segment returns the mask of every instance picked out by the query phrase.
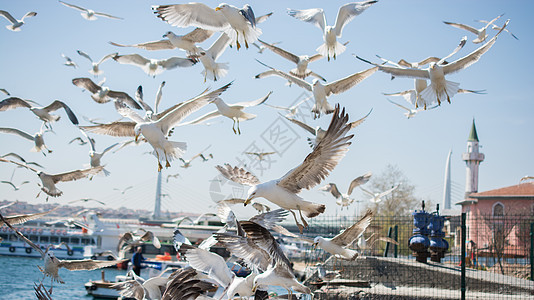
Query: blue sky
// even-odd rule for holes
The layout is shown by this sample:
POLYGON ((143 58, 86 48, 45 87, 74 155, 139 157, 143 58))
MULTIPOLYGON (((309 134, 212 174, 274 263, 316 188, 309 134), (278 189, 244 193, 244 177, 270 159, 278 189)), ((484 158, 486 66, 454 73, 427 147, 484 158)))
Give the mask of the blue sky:
MULTIPOLYGON (((522 67, 533 52, 531 3, 526 1, 409 1, 381 0, 345 26, 341 42, 350 41, 346 52, 329 62, 325 59, 309 64, 311 68, 331 82, 370 67, 355 59, 352 53, 377 62, 376 55, 395 60, 417 61, 430 56, 444 56, 455 48, 462 36, 467 35, 468 43, 451 61, 468 54, 479 46, 472 43, 473 34, 445 25, 442 20, 479 26, 477 19, 489 20, 505 12, 498 24, 510 19, 509 28, 520 40, 503 33, 492 48, 475 64, 446 78, 459 83, 462 88, 488 91, 485 95, 459 94, 436 109, 423 112, 407 121, 401 109, 388 102, 382 94, 412 89, 414 80, 401 78, 391 81, 389 75, 378 72, 343 94, 330 96, 329 101, 345 106, 352 121, 373 110, 367 121, 356 129, 350 150, 340 164, 323 183, 334 182, 345 192, 351 179, 369 171, 379 175, 388 164, 397 165, 416 187, 417 197, 441 202, 445 162, 448 151, 452 149, 452 179, 462 192, 465 184, 465 164, 461 159, 472 122, 475 117, 481 147, 486 158, 480 167, 479 191, 517 184, 522 176, 534 173, 534 140, 532 136, 534 104, 531 91, 534 81, 529 69, 522 67)), ((76 11, 53 1, 22 1, 2 1, 1 8, 19 18, 30 10, 39 14, 28 19, 20 32, 12 32, 0 27, 2 45, 0 85, 14 96, 35 101, 45 106, 56 98, 66 102, 78 116, 82 124, 89 125, 81 116, 111 121, 120 118, 111 103, 100 105, 91 100, 88 93, 70 83, 74 77, 93 77, 88 71, 91 64, 75 51, 82 50, 97 60, 113 51, 122 54, 138 53, 150 58, 184 57, 182 50, 149 51, 111 46, 108 41, 128 44, 158 40, 168 30, 182 35, 193 29, 173 27, 157 18, 150 9, 151 5, 177 3, 154 1, 70 1, 70 3, 119 16, 125 20, 100 19, 88 22, 76 11), (61 52, 70 57, 79 65, 78 70, 64 66, 61 52)), ((195 159, 192 168, 183 169, 177 160, 163 174, 164 192, 171 196, 164 199, 163 208, 175 211, 205 212, 211 210, 212 200, 228 194, 240 195, 244 189, 226 184, 219 193, 215 164, 246 162, 262 181, 278 178, 300 163, 309 152, 304 131, 281 121, 276 110, 264 106, 250 109, 257 119, 241 123, 242 135, 234 135, 230 119, 217 119, 212 126, 201 125, 176 128, 171 140, 188 142, 185 160, 209 146, 214 159, 205 163, 195 159), (242 152, 254 149, 279 152, 261 167, 242 152), (165 182, 167 175, 180 173, 181 177, 165 182)), ((216 82, 203 82, 201 65, 167 71, 155 78, 149 77, 139 68, 110 60, 100 65, 104 73, 95 82, 105 77, 107 86, 133 95, 138 85, 143 85, 146 100, 151 104, 161 81, 166 81, 161 109, 195 96, 207 87, 217 88, 231 81, 234 85, 221 97, 229 103, 253 100, 273 91, 269 104, 289 106, 303 96, 303 88, 286 86, 282 78, 253 79, 254 74, 267 70, 254 59, 286 71, 293 67, 292 63, 267 50, 260 55, 255 48, 238 50, 228 48, 218 61, 230 63, 229 75, 216 82)), ((152 209, 157 174, 155 157, 143 153, 152 150, 148 144, 106 154, 103 161, 111 176, 58 184, 64 195, 48 202, 63 203, 82 198, 96 198, 111 206, 152 209), (135 186, 123 195, 113 188, 122 189, 131 185, 135 186)), ((263 32, 261 39, 268 42, 282 42, 277 46, 298 54, 313 54, 322 41, 320 29, 286 15, 286 8, 300 9, 323 7, 330 25, 334 23, 338 8, 346 2, 322 1, 249 1, 257 16, 275 12, 269 20, 259 25, 263 32)), ((32 143, 16 136, 0 134, 0 154, 15 152, 46 167, 45 172, 56 174, 80 168, 89 163, 88 147, 67 143, 80 134, 61 111, 62 120, 53 125, 56 134, 47 133, 44 140, 54 152, 46 156, 29 151, 32 143)), ((30 171, 19 169, 15 173, 13 182, 32 181, 16 192, 7 185, 0 185, 1 199, 45 203, 43 195, 36 199, 38 178, 30 171)), ((42 125, 28 109, 19 109, 1 112, 0 127, 16 127, 34 134, 42 125)), ((333 198, 315 189, 301 193, 305 199, 326 204, 328 215, 339 213, 333 198)), ((93 134, 99 151, 114 143, 126 140, 93 134)), ((0 167, 0 180, 10 180, 14 167, 3 163, 0 167)), ((330 115, 314 121, 303 113, 310 125, 327 127, 330 115)), ((213 110, 215 106, 211 104, 190 117, 196 117, 213 110)), ((359 190, 352 194, 359 200, 367 199, 359 190)), ((206 49, 216 38, 217 34, 201 45, 206 49)), ((253 213, 248 207, 238 210, 243 215, 253 213)), ((398 103, 407 104, 401 97, 389 97, 398 103)), ((215 7, 219 2, 204 1, 208 6, 215 7)), ((235 1, 230 3, 240 7, 247 2, 235 1)), ((1 25, 8 25, 7 20, 1 19, 1 25)), ((355 213, 354 206, 345 214, 355 213)))

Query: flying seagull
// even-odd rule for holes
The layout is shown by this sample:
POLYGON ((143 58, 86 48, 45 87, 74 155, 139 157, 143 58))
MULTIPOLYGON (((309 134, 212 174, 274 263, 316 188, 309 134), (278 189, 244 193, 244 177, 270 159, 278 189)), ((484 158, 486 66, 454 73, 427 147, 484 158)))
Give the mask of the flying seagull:
POLYGON ((45 149, 49 153, 53 152, 45 145, 43 135, 45 131, 44 132, 42 127, 41 131, 36 133, 32 137, 32 135, 24 131, 14 128, 12 128, 0 127, 0 133, 8 133, 17 135, 30 141, 34 142, 34 147, 29 151, 36 152, 42 152, 46 157, 45 149))
POLYGON ((142 135, 154 149, 154 154, 157 158, 158 172, 163 168, 161 162, 166 162, 165 167, 170 167, 169 160, 180 157, 186 149, 186 143, 170 141, 167 138, 171 130, 186 117, 209 103, 208 102, 221 94, 232 84, 230 83, 212 92, 206 92, 196 97, 176 105, 166 110, 158 115, 157 121, 147 120, 143 119, 136 113, 121 102, 115 102, 117 110, 120 114, 133 120, 129 122, 116 122, 108 124, 89 126, 80 126, 80 128, 99 134, 105 134, 115 136, 134 136, 136 143, 142 135))
POLYGON ((115 56, 119 54, 117 53, 112 53, 105 56, 99 61, 98 62, 94 62, 90 56, 86 53, 80 50, 77 50, 77 53, 81 56, 86 58, 91 62, 92 66, 91 70, 88 71, 96 77, 104 72, 100 69, 100 64, 109 59, 114 57, 115 56))
POLYGON ((481 28, 477 29, 468 25, 463 24, 444 21, 445 24, 461 29, 466 30, 478 36, 472 42, 476 44, 484 42, 487 39, 488 35, 486 32, 487 28, 505 14, 501 14, 489 22, 487 22, 485 26, 481 28))
POLYGON ((11 156, 19 160, 25 164, 28 165, 34 165, 40 168, 44 169, 44 167, 38 163, 34 162, 29 162, 27 161, 22 157, 16 153, 11 152, 6 154, 5 154, 1 156, 0 157, 3 158, 10 156, 11 156))
POLYGON ((329 192, 337 199, 336 203, 342 207, 347 207, 355 200, 350 198, 350 196, 355 187, 359 186, 368 182, 373 173, 369 172, 365 174, 356 178, 350 183, 347 194, 342 194, 338 189, 336 183, 330 183, 320 188, 320 190, 324 191, 329 192))
POLYGON ((54 101, 46 107, 41 107, 32 105, 33 101, 28 100, 24 100, 20 98, 16 97, 11 97, 0 101, 0 111, 4 111, 20 107, 25 107, 27 108, 46 124, 60 120, 60 116, 51 114, 51 113, 59 109, 63 108, 72 124, 77 125, 79 124, 78 120, 76 116, 70 108, 63 102, 59 100, 54 101))
POLYGON ((141 109, 141 106, 132 98, 127 93, 119 91, 110 90, 109 87, 102 86, 95 83, 89 78, 85 78, 74 78, 72 81, 73 84, 83 89, 88 90, 91 94, 91 98, 96 102, 101 104, 106 103, 112 100, 119 100, 136 109, 141 109))
POLYGON ((261 161, 265 159, 265 156, 271 155, 277 153, 275 152, 245 152, 245 154, 252 155, 256 157, 257 159, 261 161))
POLYGON ((284 116, 287 117, 293 117, 297 114, 298 108, 300 105, 309 100, 314 96, 309 96, 307 97, 295 104, 290 107, 278 106, 265 103, 264 105, 280 110, 286 111, 288 113, 284 116))
POLYGON ((69 201, 68 204, 72 204, 78 202, 86 202, 86 203, 90 201, 93 201, 103 205, 105 205, 105 203, 101 201, 95 199, 89 198, 81 198, 83 199, 72 200, 74 201, 69 201))
POLYGON ((361 2, 355 2, 346 4, 340 7, 338 13, 334 27, 327 25, 326 17, 322 8, 316 8, 301 10, 288 9, 288 14, 295 18, 312 24, 321 29, 323 36, 324 43, 315 50, 323 56, 327 57, 328 62, 332 56, 336 60, 336 56, 344 52, 346 48, 345 46, 337 41, 337 38, 341 38, 343 29, 347 23, 378 1, 365 1, 361 2))
POLYGON ((140 227, 140 231, 145 233, 141 235, 138 235, 133 232, 124 232, 119 239, 117 246, 117 253, 128 251, 130 248, 134 248, 146 242, 151 241, 155 248, 161 248, 161 244, 159 240, 155 234, 151 231, 147 231, 141 228, 140 227))
MULTIPOLYGON (((29 214, 24 214, 9 216, 5 216, 2 221, 1 219, 0 222, 0 227, 4 225, 4 222, 7 222, 12 225, 21 224, 31 220, 37 219, 57 209, 57 207, 50 210, 44 212, 29 214)), ((14 201, 13 204, 15 203, 14 201)))
POLYGON ((155 102, 154 105, 154 109, 148 104, 144 101, 143 90, 142 86, 140 85, 137 90, 135 96, 137 100, 141 105, 145 111, 145 118, 146 120, 150 120, 157 121, 158 117, 157 119, 158 108, 161 101, 162 94, 162 90, 166 83, 164 80, 160 85, 156 94, 155 102))
MULTIPOLYGON (((492 24, 492 29, 499 31, 503 28, 501 27, 500 27, 494 24, 492 24)), ((514 39, 519 40, 514 34, 507 29, 504 29, 504 31, 509 33, 514 39)), ((489 21, 483 20, 476 20, 477 22, 486 23, 486 24, 490 22, 489 21)))
POLYGON ((14 191, 18 191, 21 187, 21 186, 25 184, 30 183, 29 181, 24 181, 20 183, 21 184, 17 186, 11 181, 0 181, 0 183, 2 183, 10 185, 14 190, 14 191))
POLYGON ((211 37, 214 32, 200 28, 197 28, 185 35, 177 35, 170 31, 169 31, 162 36, 167 39, 142 43, 126 45, 110 42, 110 44, 120 47, 133 47, 150 51, 155 50, 169 50, 177 48, 185 50, 189 58, 195 58, 199 56, 200 52, 196 44, 204 41, 211 37))
POLYGON ((240 134, 240 126, 239 128, 240 121, 244 121, 254 119, 256 115, 248 113, 244 111, 245 108, 257 106, 263 104, 269 97, 272 93, 272 91, 265 96, 255 100, 246 102, 241 102, 232 104, 228 104, 223 101, 219 96, 210 101, 210 103, 214 103, 217 107, 217 110, 208 113, 192 121, 181 124, 184 125, 190 125, 199 124, 216 117, 221 116, 227 117, 233 121, 233 127, 232 127, 234 134, 240 134), (237 124, 237 131, 236 128, 236 122, 237 124))
MULTIPOLYGON (((53 197, 57 197, 62 196, 63 192, 56 188, 55 184, 62 182, 72 181, 84 178, 102 171, 103 167, 99 167, 81 170, 76 170, 64 173, 58 174, 53 175, 45 173, 34 168, 30 167, 25 164, 1 158, 0 157, 0 162, 5 162, 12 163, 25 168, 34 172, 35 172, 40 179, 42 184, 41 190, 48 195, 53 197)), ((40 193, 36 196, 38 197, 40 193)))
POLYGON ((222 33, 216 41, 206 50, 200 47, 199 46, 200 54, 198 58, 203 65, 204 69, 201 73, 204 77, 204 82, 208 79, 215 81, 225 76, 228 72, 228 68, 229 68, 227 63, 221 63, 215 62, 225 50, 230 43, 230 39, 226 33, 222 33))
MULTIPOLYGON (((96 151, 95 143, 94 140, 87 135, 84 130, 81 130, 82 134, 84 134, 89 141, 91 149, 89 152, 90 160, 90 164, 88 165, 92 168, 101 166, 101 160, 102 156, 115 147, 120 143, 116 143, 109 146, 101 152, 100 153, 96 151)), ((109 176, 110 172, 103 168, 102 170, 105 176, 109 176)))
POLYGON ((29 12, 24 15, 21 20, 18 20, 13 17, 9 12, 2 10, 0 10, 0 15, 1 15, 10 22, 11 22, 11 25, 7 25, 6 28, 12 31, 20 31, 21 29, 20 27, 25 23, 24 20, 25 18, 30 17, 36 16, 38 14, 35 12, 29 12))
MULTIPOLYGON (((264 50, 268 48, 262 45, 261 46, 259 45, 255 42, 253 42, 252 45, 256 47, 258 49, 258 53, 261 54, 263 54, 264 50)), ((272 46, 282 43, 280 42, 275 42, 270 44, 270 45, 274 45, 272 46)))
MULTIPOLYGON (((385 66, 375 64, 381 71, 400 77, 407 77, 423 79, 430 79, 431 83, 420 94, 425 101, 430 103, 437 101, 439 106, 445 99, 450 103, 450 97, 454 96, 459 91, 459 83, 446 80, 444 76, 464 69, 477 62, 493 45, 499 35, 509 22, 508 20, 500 31, 489 41, 471 53, 451 63, 442 66, 438 63, 431 62, 428 69, 411 69, 385 66)), ((369 63, 371 62, 358 57, 357 58, 369 63)))
POLYGON ((413 118, 418 112, 425 110, 423 108, 417 109, 412 109, 397 103, 389 99, 387 99, 389 102, 407 111, 403 114, 407 117, 407 119, 413 118))
POLYGON ((374 203, 378 203, 382 201, 382 197, 388 195, 398 188, 400 185, 399 183, 391 188, 385 191, 381 192, 374 193, 370 191, 365 189, 360 186, 360 189, 365 193, 371 197, 369 200, 370 201, 374 203))
POLYGON ((335 110, 327 101, 327 97, 333 94, 339 94, 344 92, 355 86, 362 81, 377 71, 379 67, 374 67, 348 76, 344 78, 328 83, 323 85, 320 80, 315 78, 311 84, 304 80, 266 65, 260 62, 260 63, 269 68, 274 72, 273 74, 289 80, 302 88, 306 89, 307 91, 312 92, 315 100, 315 104, 311 109, 317 119, 322 113, 329 114, 335 110))
POLYGON ((72 59, 64 54, 61 54, 61 55, 65 60, 64 64, 65 66, 69 66, 75 68, 79 67, 78 66, 73 60, 72 62, 72 59))
POLYGON ((113 190, 116 190, 121 192, 121 194, 125 194, 127 190, 134 188, 132 187, 134 186, 129 186, 123 189, 122 190, 118 188, 114 188, 113 190))
POLYGON ((148 59, 138 54, 131 54, 127 55, 117 55, 112 58, 121 64, 128 64, 133 65, 139 67, 146 73, 150 76, 154 77, 160 74, 164 71, 174 69, 178 67, 189 67, 193 66, 197 62, 194 60, 189 58, 171 57, 167 59, 148 59))
POLYGON ((257 177, 241 168, 235 167, 228 165, 216 167, 224 177, 237 183, 251 186, 247 194, 247 198, 244 204, 246 205, 250 203, 252 199, 262 197, 291 212, 301 232, 307 223, 302 215, 302 211, 309 219, 323 213, 326 207, 322 204, 318 204, 304 200, 297 194, 303 189, 309 189, 320 183, 335 167, 344 156, 351 142, 349 141, 354 135, 346 135, 350 129, 348 122, 348 116, 343 108, 342 112, 337 104, 329 126, 324 138, 304 160, 301 164, 279 179, 272 180, 261 184, 257 177), (298 210, 304 226, 299 223, 294 210, 298 210))
POLYGON ((189 3, 187 4, 161 5, 152 7, 153 10, 157 17, 173 26, 182 27, 194 26, 213 31, 222 31, 230 37, 231 45, 235 44, 239 51, 242 41, 247 49, 249 43, 255 42, 262 33, 261 29, 256 27, 257 22, 251 7, 247 4, 241 9, 229 4, 223 3, 214 9, 202 3, 189 3))
POLYGON ((84 19, 92 21, 97 19, 96 15, 97 16, 105 17, 107 18, 123 20, 123 18, 117 17, 106 13, 98 12, 93 11, 95 10, 88 9, 78 6, 61 1, 59 1, 59 2, 67 7, 75 9, 81 11, 81 14, 84 19))

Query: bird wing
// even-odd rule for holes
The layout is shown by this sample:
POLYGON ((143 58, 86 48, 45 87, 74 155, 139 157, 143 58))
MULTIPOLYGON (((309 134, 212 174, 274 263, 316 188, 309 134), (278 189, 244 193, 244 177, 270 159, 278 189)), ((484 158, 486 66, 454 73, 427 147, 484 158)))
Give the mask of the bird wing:
POLYGON ((58 1, 62 4, 70 8, 76 9, 78 10, 87 12, 87 9, 86 9, 82 7, 71 4, 61 1, 58 1))
POLYGON ((13 24, 17 23, 18 22, 9 12, 2 10, 0 10, 0 15, 1 15, 13 24))
POLYGON ((109 146, 104 150, 103 149, 102 155, 109 151, 118 145, 120 144, 118 143, 114 143, 116 144, 113 144, 109 146))
POLYGON ((371 110, 363 117, 357 120, 350 123, 349 122, 351 129, 353 129, 362 124, 370 114, 371 113, 373 109, 371 107, 371 110))
POLYGON ((370 191, 365 189, 360 186, 360 189, 365 193, 371 196, 372 197, 376 196, 373 194, 375 193, 373 193, 370 191))
POLYGON ((77 50, 77 53, 81 56, 87 58, 89 61, 93 62, 92 58, 86 53, 80 50, 77 50))
POLYGON ((159 87, 156 94, 155 102, 154 107, 155 111, 153 112, 157 113, 159 104, 160 104, 162 96, 162 92, 164 85, 165 87, 166 82, 164 81, 163 80, 159 87))
POLYGON ((14 164, 20 166, 18 167, 23 167, 36 173, 37 173, 40 171, 36 169, 29 166, 24 163, 21 163, 13 161, 0 157, 0 161, 3 162, 13 163, 14 164))
POLYGON ((479 30, 468 25, 457 23, 450 22, 444 21, 443 21, 444 23, 453 27, 455 27, 461 29, 466 30, 477 35, 479 34, 479 30))
POLYGON ((129 106, 139 110, 143 108, 130 96, 126 93, 125 92, 109 90, 107 94, 107 96, 123 102, 129 106))
POLYGON ((350 245, 362 235, 370 224, 372 220, 373 216, 372 210, 367 210, 366 214, 357 222, 345 230, 341 233, 332 238, 331 242, 343 247, 350 245))
POLYGON ((353 135, 346 135, 350 129, 348 122, 348 116, 343 108, 340 114, 339 105, 336 105, 332 119, 324 137, 309 155, 304 159, 303 163, 283 176, 277 184, 282 187, 294 193, 299 193, 302 188, 308 189, 320 183, 335 167, 343 157, 348 150, 349 142, 353 135))
POLYGON ((202 3, 189 3, 187 4, 164 5, 152 6, 152 9, 157 16, 159 18, 173 26, 184 27, 194 26, 213 31, 221 31, 230 26, 226 18, 222 13, 216 11, 212 8, 202 3))
POLYGON ((105 61, 111 58, 115 58, 113 57, 118 56, 118 53, 111 53, 103 57, 102 58, 98 63, 98 65, 99 65, 105 61))
POLYGON ((385 191, 381 192, 377 198, 380 198, 389 194, 395 190, 399 187, 399 184, 395 185, 397 186, 392 187, 392 188, 385 191))
MULTIPOLYGON (((432 62, 438 63, 440 60, 440 58, 434 57, 428 57, 416 63, 420 67, 424 65, 428 64, 432 62)), ((411 64, 407 63, 404 59, 402 59, 399 61, 399 65, 411 68, 411 64), (406 65, 407 64, 409 65, 406 65)), ((452 55, 453 53, 449 54, 452 55)))
POLYGON ((0 218, 3 223, 5 224, 18 235, 20 239, 22 239, 25 243, 29 245, 41 254, 42 257, 44 257, 45 253, 41 248, 26 237, 15 228, 0 214, 0 218))
POLYGON ((166 40, 153 41, 142 43, 126 45, 115 43, 110 41, 109 43, 114 46, 121 47, 133 47, 146 50, 168 50, 173 49, 175 48, 170 41, 170 40, 166 39, 166 40))
POLYGON ((317 53, 318 54, 315 54, 309 57, 309 61, 310 63, 320 59, 324 57, 321 54, 317 53))
POLYGON ((103 167, 104 166, 99 166, 97 167, 80 170, 76 170, 64 173, 52 175, 52 180, 53 178, 54 183, 72 181, 84 178, 91 175, 94 175, 102 171, 103 167))
POLYGON ((106 18, 116 19, 123 20, 123 18, 111 15, 106 13, 100 12, 95 12, 94 14, 99 16, 108 17, 106 18))
POLYGON ((389 99, 387 99, 389 102, 405 110, 410 111, 412 110, 408 108, 389 99))
POLYGON ((131 136, 131 137, 135 136, 134 128, 137 123, 135 122, 112 122, 112 123, 96 125, 88 126, 80 126, 82 129, 98 134, 114 136, 120 137, 131 136))
POLYGON ((200 43, 206 40, 211 37, 214 33, 214 31, 206 30, 201 28, 197 28, 182 37, 183 40, 185 40, 189 41, 193 43, 200 43))
POLYGON ((336 184, 334 183, 329 183, 330 187, 329 192, 337 199, 341 198, 342 196, 338 189, 336 184))
POLYGON ((17 97, 11 97, 0 101, 0 111, 5 111, 11 109, 20 107, 24 107, 31 108, 32 106, 26 101, 17 97))
POLYGON ((136 100, 139 102, 143 109, 147 112, 152 112, 153 114, 153 110, 143 99, 143 90, 141 85, 139 85, 136 91, 135 96, 136 100))
POLYGON ((76 116, 70 108, 70 107, 63 102, 58 100, 56 100, 49 105, 43 108, 47 111, 50 112, 55 111, 61 108, 63 108, 67 114, 68 117, 72 124, 76 125, 80 124, 76 116))
POLYGON ((122 116, 128 118, 137 123, 145 123, 146 121, 136 112, 124 103, 124 102, 120 101, 116 101, 115 100, 114 105, 118 113, 122 116))
POLYGON ((252 186, 256 185, 260 183, 259 179, 251 173, 242 168, 236 166, 232 168, 228 163, 223 166, 217 165, 216 168, 225 178, 234 182, 245 185, 252 186))
POLYGON ((284 221, 287 216, 289 212, 286 210, 282 208, 270 211, 256 215, 249 219, 249 221, 251 221, 259 225, 264 227, 269 230, 273 228, 276 224, 281 222, 284 221))
MULTIPOLYGON (((258 60, 255 61, 257 61, 261 64, 269 68, 274 72, 272 73, 265 74, 268 72, 261 73, 268 75, 266 76, 273 75, 277 75, 290 81, 307 90, 311 92, 313 87, 312 85, 304 80, 287 73, 284 72, 271 67, 265 64, 258 60)), ((266 77, 258 75, 255 77, 259 78, 266 77)))
POLYGON ((30 17, 36 16, 38 14, 35 12, 30 12, 32 11, 28 12, 22 17, 21 21, 23 21, 25 18, 30 17))
POLYGON ((483 54, 487 52, 493 45, 500 34, 510 21, 508 19, 499 32, 489 41, 485 44, 469 54, 447 65, 443 66, 443 71, 445 75, 456 72, 463 69, 468 67, 473 64, 477 62, 483 54))
POLYGON ((203 122, 216 117, 220 116, 222 114, 217 110, 210 112, 194 120, 180 124, 179 124, 180 126, 187 125, 194 125, 203 123, 203 122))
POLYGON ((178 67, 188 67, 192 66, 197 63, 196 62, 195 60, 187 58, 174 57, 164 60, 159 61, 158 64, 159 65, 167 70, 172 69, 178 67))
POLYGON ((368 182, 369 181, 371 176, 372 176, 372 172, 369 172, 365 174, 354 179, 350 184, 348 191, 348 195, 351 195, 353 191, 353 189, 368 182))
MULTIPOLYGON (((461 40, 457 47, 448 55, 444 57, 437 62, 437 64, 446 64, 446 59, 447 59, 455 54, 464 47, 467 41, 467 36, 464 36, 461 40)), ((430 59, 434 59, 432 58, 427 58, 427 60, 430 59)), ((424 62, 426 61, 421 61, 424 62)))
POLYGON ((131 232, 125 232, 125 233, 121 235, 117 244, 117 252, 118 252, 122 249, 125 244, 129 243, 133 240, 133 236, 131 232))
POLYGON ((373 4, 379 1, 365 1, 363 2, 359 2, 349 3, 342 6, 339 9, 335 25, 335 32, 337 37, 342 37, 342 31, 345 25, 350 22, 353 18, 360 14, 373 4))
POLYGON ((192 113, 198 110, 209 103, 209 101, 218 96, 228 88, 232 83, 232 82, 212 92, 198 96, 192 99, 188 100, 184 102, 179 106, 170 111, 166 112, 161 118, 159 113, 157 122, 161 128, 162 132, 166 133, 175 126, 186 117, 192 113))
POLYGON ((377 71, 379 67, 374 67, 369 69, 362 71, 341 79, 337 80, 325 85, 326 96, 333 94, 338 94, 348 90, 362 81, 377 71))
POLYGON ((85 259, 83 260, 59 260, 58 268, 62 267, 72 271, 81 270, 93 270, 102 268, 116 265, 124 260, 117 260, 109 261, 97 260, 85 259))
POLYGON ((222 286, 226 287, 230 284, 232 280, 233 274, 228 268, 225 261, 222 257, 215 253, 202 249, 188 249, 185 255, 186 259, 193 268, 199 271, 201 271, 209 274, 211 278, 212 278, 222 286))
MULTIPOLYGON (((25 214, 10 216, 4 217, 4 219, 8 222, 13 225, 17 224, 21 224, 27 222, 27 221, 37 219, 55 210, 56 208, 53 209, 45 212, 36 213, 32 214, 25 214)), ((3 224, 3 221, 0 221, 0 228, 3 224)))
POLYGON ((323 9, 319 8, 311 8, 313 9, 297 10, 288 9, 287 13, 291 16, 298 19, 312 24, 319 28, 324 33, 326 25, 326 18, 323 9))
POLYGON ((34 137, 31 135, 21 130, 14 128, 8 128, 0 127, 0 132, 14 134, 18 135, 22 137, 31 141, 34 141, 34 137))
POLYGON ((235 106, 250 107, 257 106, 265 102, 273 92, 271 90, 267 95, 256 100, 245 102, 241 102, 232 104, 231 106, 235 106))
POLYGON ((239 10, 239 12, 245 19, 249 21, 253 28, 256 24, 256 19, 253 11, 251 6, 247 4, 245 4, 242 9, 239 10))
POLYGON ((220 244, 229 251, 235 256, 243 260, 251 269, 255 268, 259 271, 263 271, 267 269, 271 259, 269 255, 266 251, 259 247, 251 240, 246 237, 232 234, 224 233, 217 233, 214 235, 216 239, 220 244))
POLYGON ((146 231, 145 233, 141 238, 142 241, 152 241, 153 245, 158 249, 161 248, 161 244, 158 238, 154 235, 152 231, 146 231))
POLYGON ((265 21, 271 16, 272 16, 273 12, 266 14, 255 18, 255 20, 256 24, 257 24, 261 23, 265 21))
POLYGON ((263 41, 258 39, 258 41, 264 45, 264 46, 272 51, 277 54, 295 63, 298 63, 299 61, 299 57, 296 55, 285 50, 275 46, 271 44, 269 44, 263 41))
POLYGON ((101 89, 101 87, 93 82, 90 78, 74 78, 72 81, 73 84, 79 87, 87 90, 93 94, 94 94, 100 91, 101 89))
POLYGON ((139 66, 144 66, 150 63, 150 60, 145 58, 142 56, 138 54, 129 54, 127 55, 118 55, 113 57, 114 60, 122 64, 131 64, 139 66))
POLYGON ((251 241, 259 247, 266 251, 271 256, 273 264, 276 263, 281 263, 288 266, 291 264, 281 248, 278 243, 267 229, 260 225, 256 223, 249 221, 241 221, 241 225, 247 236, 251 241))
POLYGON ((222 32, 220 36, 210 47, 207 51, 212 54, 211 55, 213 59, 213 60, 217 60, 224 51, 231 41, 229 37, 226 33, 222 32))

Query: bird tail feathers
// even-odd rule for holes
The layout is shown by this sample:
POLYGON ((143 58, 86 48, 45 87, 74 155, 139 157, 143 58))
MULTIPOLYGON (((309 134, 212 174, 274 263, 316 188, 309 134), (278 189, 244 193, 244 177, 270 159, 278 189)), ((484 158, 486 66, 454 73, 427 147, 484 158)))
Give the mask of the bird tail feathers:
POLYGON ((445 81, 445 87, 438 90, 435 84, 433 82, 423 90, 420 95, 427 104, 427 106, 437 101, 439 106, 442 102, 446 100, 450 103, 450 98, 454 96, 458 91, 460 84, 455 82, 449 81, 445 81))
POLYGON ((204 69, 201 73, 204 77, 213 81, 216 81, 221 78, 227 75, 228 71, 229 68, 227 63, 216 63, 216 69, 207 71, 209 70, 204 69))
POLYGON ((322 55, 329 58, 331 57, 335 58, 338 55, 342 53, 346 50, 346 46, 336 41, 336 44, 332 47, 327 47, 329 46, 325 43, 320 46, 316 49, 317 52, 322 55))
POLYGON ((308 218, 312 218, 324 212, 326 208, 327 207, 323 204, 318 204, 310 202, 305 201, 306 204, 302 210, 308 218))

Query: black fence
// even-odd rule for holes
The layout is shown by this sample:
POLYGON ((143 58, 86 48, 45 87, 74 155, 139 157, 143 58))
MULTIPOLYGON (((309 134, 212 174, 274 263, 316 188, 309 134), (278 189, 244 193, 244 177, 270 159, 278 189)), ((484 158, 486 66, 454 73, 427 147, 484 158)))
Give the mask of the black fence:
MULTIPOLYGON (((534 296, 533 266, 532 262, 534 237, 534 216, 529 215, 485 216, 460 215, 443 217, 443 236, 431 230, 419 232, 429 240, 431 246, 424 249, 424 237, 414 235, 414 216, 393 217, 375 216, 364 237, 348 248, 359 249, 361 255, 354 261, 337 259, 321 249, 312 249, 312 245, 285 238, 282 242, 290 248, 301 249, 290 256, 296 265, 301 267, 302 278, 306 278, 306 284, 314 290, 314 299, 498 299, 525 299, 534 296), (445 251, 439 252, 444 245, 449 246, 445 251), (323 266, 324 272, 317 272, 319 266, 323 266)), ((322 236, 326 238, 334 237, 342 230, 352 225, 359 217, 318 216, 310 220, 308 229, 303 233, 308 237, 322 236)))

